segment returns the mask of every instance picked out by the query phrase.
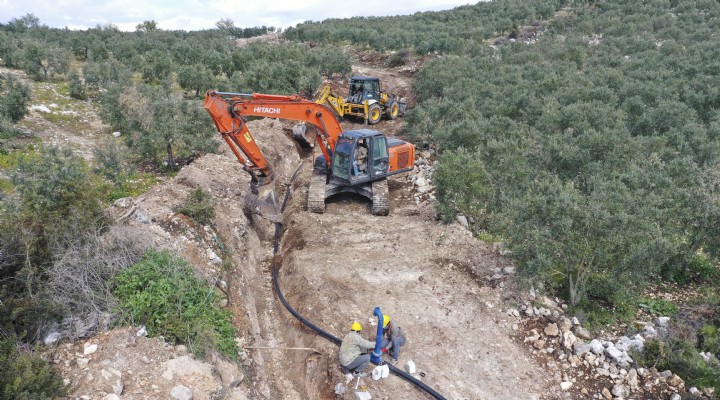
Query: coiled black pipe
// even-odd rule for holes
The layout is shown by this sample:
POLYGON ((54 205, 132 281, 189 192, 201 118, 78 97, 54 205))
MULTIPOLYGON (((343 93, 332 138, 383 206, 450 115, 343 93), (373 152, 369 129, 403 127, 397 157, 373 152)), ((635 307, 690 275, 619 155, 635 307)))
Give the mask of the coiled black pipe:
MULTIPOLYGON (((279 222, 275 222, 275 235, 273 249, 272 276, 274 289, 278 298, 287 310, 298 320, 321 336, 338 345, 342 342, 339 338, 322 329, 302 316, 293 308, 288 303, 280 289, 279 283, 278 272, 280 267, 277 265, 276 258, 278 252, 282 229, 282 224, 279 222)), ((387 364, 391 372, 393 372, 409 382, 415 385, 433 397, 438 400, 445 400, 445 398, 434 390, 422 382, 416 379, 411 375, 391 364, 387 364)), ((297 174, 302 166, 302 162, 295 171, 292 176, 282 204, 280 210, 282 214, 286 206, 292 186, 297 174)))

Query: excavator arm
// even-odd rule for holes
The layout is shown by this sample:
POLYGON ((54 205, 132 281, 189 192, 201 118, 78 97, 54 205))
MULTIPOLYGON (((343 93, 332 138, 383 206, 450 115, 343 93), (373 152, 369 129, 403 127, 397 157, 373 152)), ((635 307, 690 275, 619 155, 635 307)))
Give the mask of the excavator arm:
POLYGON ((320 148, 326 161, 326 165, 331 165, 331 155, 334 150, 338 138, 342 133, 342 129, 332 111, 326 106, 301 97, 297 95, 281 95, 229 93, 212 91, 207 91, 205 98, 204 107, 212 118, 219 132, 245 170, 251 175, 254 186, 262 186, 271 183, 273 179, 272 168, 258 146, 246 125, 244 117, 253 116, 288 119, 307 123, 315 127, 321 133, 316 136, 320 148))

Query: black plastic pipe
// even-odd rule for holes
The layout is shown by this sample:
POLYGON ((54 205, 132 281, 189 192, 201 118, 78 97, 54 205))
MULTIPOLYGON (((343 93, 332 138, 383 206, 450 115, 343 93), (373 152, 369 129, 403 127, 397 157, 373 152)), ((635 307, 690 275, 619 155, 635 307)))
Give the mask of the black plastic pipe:
MULTIPOLYGON (((278 273, 280 266, 277 265, 276 258, 278 252, 282 229, 282 224, 279 222, 275 222, 275 235, 273 249, 272 276, 274 289, 278 298, 284 306, 295 318, 321 336, 337 345, 341 345, 341 339, 320 328, 302 316, 288 303, 280 289, 279 282, 278 273)), ((444 397, 428 386, 415 378, 401 369, 391 364, 387 364, 391 372, 399 376, 418 387, 437 400, 446 400, 444 397)), ((295 171, 292 176, 282 204, 280 210, 282 214, 286 206, 293 183, 302 165, 302 162, 295 171)), ((379 326, 383 325, 380 321, 379 326)))

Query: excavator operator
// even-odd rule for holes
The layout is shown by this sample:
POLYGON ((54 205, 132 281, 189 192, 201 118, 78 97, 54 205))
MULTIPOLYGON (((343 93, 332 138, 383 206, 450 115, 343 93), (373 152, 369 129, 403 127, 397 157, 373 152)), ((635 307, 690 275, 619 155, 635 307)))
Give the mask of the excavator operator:
POLYGON ((366 142, 365 144, 365 139, 360 139, 358 143, 357 147, 355 151, 355 158, 353 162, 354 174, 356 175, 367 174, 367 156, 368 152, 366 142))

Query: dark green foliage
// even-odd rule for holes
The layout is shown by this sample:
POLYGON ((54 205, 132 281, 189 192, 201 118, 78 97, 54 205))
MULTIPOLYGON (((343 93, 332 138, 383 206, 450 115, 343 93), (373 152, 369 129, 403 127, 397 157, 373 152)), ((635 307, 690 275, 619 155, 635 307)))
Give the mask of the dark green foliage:
POLYGON ((68 149, 61 149, 54 147, 42 149, 37 156, 22 157, 12 178, 15 188, 19 195, 21 207, 26 212, 39 218, 39 222, 45 224, 44 231, 63 229, 65 224, 75 216, 81 216, 88 219, 85 223, 92 224, 102 216, 100 205, 92 194, 87 168, 81 158, 75 155, 68 149))
POLYGON ((538 0, 528 1, 506 0, 497 0, 490 2, 480 2, 474 5, 462 6, 449 11, 416 13, 408 16, 378 17, 358 17, 347 19, 328 19, 321 22, 306 22, 285 30, 285 36, 292 40, 327 43, 349 42, 362 45, 367 45, 377 50, 399 49, 412 47, 422 54, 432 51, 461 54, 474 46, 478 41, 506 34, 519 25, 528 25, 534 21, 548 18, 563 5, 564 1, 554 0, 538 0))
POLYGON ((651 299, 645 299, 638 305, 643 308, 648 312, 654 315, 663 316, 671 316, 677 314, 678 308, 675 304, 663 299, 651 299))
POLYGON ((89 91, 96 93, 102 88, 108 89, 117 86, 122 87, 130 85, 132 72, 128 67, 113 59, 106 60, 108 61, 94 62, 88 62, 83 67, 83 75, 85 79, 85 84, 89 91))
POLYGON ((68 79, 70 92, 70 96, 76 99, 83 100, 87 98, 84 84, 81 79, 77 71, 73 71, 69 74, 68 79))
POLYGON ((443 153, 440 158, 438 167, 435 172, 435 179, 443 184, 437 187, 437 195, 441 208, 448 207, 450 208, 441 213, 448 220, 454 217, 456 212, 462 210, 478 222, 484 219, 486 205, 490 203, 493 192, 486 168, 475 154, 460 149, 458 152, 450 151, 443 153))
POLYGON ((393 54, 388 60, 388 67, 392 68, 399 67, 405 65, 406 61, 404 57, 401 55, 397 54, 393 54))
POLYGON ((167 252, 148 251, 140 262, 119 274, 115 280, 116 286, 114 292, 118 299, 120 309, 128 323, 145 324, 151 336, 162 336, 172 343, 180 343, 188 345, 193 352, 201 356, 211 350, 216 349, 232 359, 238 356, 230 314, 219 309, 217 305, 219 300, 215 290, 196 277, 194 272, 187 262, 167 252))
POLYGON ((13 337, 0 339, 0 388, 0 400, 37 400, 52 399, 66 395, 69 389, 64 385, 62 377, 39 355, 19 348, 13 337))
MULTIPOLYGON (((581 307, 596 305, 599 310, 631 315, 635 296, 648 282, 667 279, 683 282, 693 279, 706 280, 718 271, 712 266, 720 253, 720 188, 717 170, 720 160, 720 126, 717 115, 719 92, 706 83, 720 79, 720 55, 712 39, 720 13, 720 6, 713 1, 698 7, 691 1, 638 3, 614 0, 588 7, 580 3, 571 19, 559 15, 533 44, 509 44, 490 48, 475 41, 466 45, 462 56, 445 56, 425 65, 414 86, 420 104, 407 115, 408 132, 413 138, 434 144, 440 153, 438 171, 457 169, 457 174, 437 173, 438 195, 445 188, 486 188, 490 192, 467 197, 464 205, 456 197, 438 196, 440 212, 448 219, 458 211, 476 217, 478 210, 483 210, 474 227, 504 238, 524 275, 581 307), (470 174, 457 163, 455 152, 460 148, 472 156, 478 175, 470 174)), ((297 28, 314 32, 309 24, 297 28)), ((484 2, 475 7, 492 7, 484 2)), ((522 8, 525 2, 513 2, 522 8)))
POLYGON ((46 81, 59 74, 63 74, 67 71, 70 61, 70 55, 68 51, 64 49, 42 41, 31 39, 25 41, 22 45, 20 56, 19 66, 35 80, 42 81, 46 81))
POLYGON ((327 75, 339 74, 344 75, 350 72, 350 61, 347 55, 339 51, 324 47, 316 48, 311 50, 307 46, 293 43, 272 46, 261 44, 253 44, 232 52, 231 60, 232 64, 229 87, 220 89, 247 93, 252 92, 280 94, 302 93, 310 97, 321 83, 321 72, 327 75))
POLYGON ((212 88, 215 80, 212 72, 208 67, 199 64, 183 66, 178 72, 177 77, 178 84, 184 89, 194 91, 195 98, 199 96, 201 91, 205 91, 212 88))
POLYGON ((0 74, 0 118, 5 118, 15 122, 21 120, 27 113, 27 106, 30 100, 31 91, 29 87, 10 75, 6 76, 0 74))
POLYGON ((147 86, 138 87, 133 86, 127 88, 118 98, 120 117, 125 129, 129 130, 128 145, 140 158, 149 161, 159 161, 163 155, 167 157, 165 162, 168 168, 176 169, 175 158, 179 156, 189 158, 216 149, 218 145, 214 128, 200 102, 193 100, 184 100, 181 95, 169 92, 162 88, 147 86))
POLYGON ((0 115, 0 139, 7 139, 22 136, 23 132, 19 129, 17 127, 9 118, 0 115))
POLYGON ((215 216, 214 203, 211 196, 199 188, 190 192, 182 205, 175 210, 177 212, 186 215, 191 218, 196 222, 203 225, 208 225, 215 216))
POLYGON ((706 361, 701 357, 691 341, 676 338, 668 342, 653 340, 646 342, 643 353, 635 356, 635 360, 639 366, 648 368, 655 367, 658 371, 669 370, 683 378, 686 386, 699 388, 716 387, 720 384, 720 363, 716 358, 706 361))
POLYGON ((173 70, 173 62, 171 57, 167 52, 153 48, 150 52, 143 56, 137 56, 135 64, 135 68, 140 71, 146 82, 155 83, 159 83, 168 78, 173 70))
POLYGON ((310 54, 310 60, 307 61, 308 66, 316 66, 321 72, 329 78, 332 78, 333 74, 344 76, 351 72, 351 64, 350 60, 341 50, 336 47, 328 46, 324 46, 313 50, 310 54))
POLYGON ((146 20, 136 26, 136 31, 141 32, 153 32, 158 30, 158 25, 156 21, 154 20, 146 20))
POLYGON ((94 169, 94 172, 101 175, 110 181, 122 195, 125 191, 125 182, 133 172, 133 168, 130 164, 128 148, 114 141, 110 141, 104 145, 94 149, 94 154, 97 165, 94 169))
POLYGON ((232 19, 222 19, 216 23, 216 27, 222 32, 227 35, 236 38, 248 38, 263 35, 273 31, 276 29, 274 27, 270 27, 264 26, 260 27, 240 28, 235 27, 234 23, 232 19))
POLYGON ((38 336, 57 315, 47 293, 48 272, 52 265, 54 257, 62 251, 62 243, 69 238, 81 238, 89 231, 96 231, 105 224, 101 206, 91 186, 84 162, 69 150, 60 150, 56 148, 43 148, 39 153, 21 157, 11 177, 17 196, 5 199, 0 205, 3 210, 0 221, 0 328, 8 332, 15 332, 20 340, 31 342, 37 340, 38 336))

